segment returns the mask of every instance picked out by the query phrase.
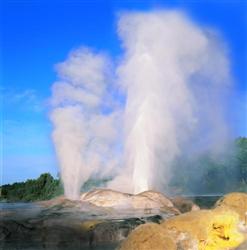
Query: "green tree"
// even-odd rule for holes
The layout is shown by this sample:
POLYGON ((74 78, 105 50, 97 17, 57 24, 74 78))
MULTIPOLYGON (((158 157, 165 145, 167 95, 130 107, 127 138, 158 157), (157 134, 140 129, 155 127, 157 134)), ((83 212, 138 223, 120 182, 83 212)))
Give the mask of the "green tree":
POLYGON ((235 142, 236 146, 236 157, 237 163, 239 167, 240 172, 239 176, 240 182, 242 182, 247 183, 247 138, 245 137, 241 137, 235 140, 237 141, 235 142))

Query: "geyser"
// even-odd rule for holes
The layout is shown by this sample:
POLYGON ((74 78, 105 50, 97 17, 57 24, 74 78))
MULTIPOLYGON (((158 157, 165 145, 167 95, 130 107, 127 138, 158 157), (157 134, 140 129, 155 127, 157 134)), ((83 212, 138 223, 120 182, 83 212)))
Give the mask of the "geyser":
POLYGON ((52 101, 53 109, 50 116, 54 126, 53 138, 61 170, 61 175, 65 191, 65 195, 71 199, 79 199, 81 185, 97 172, 103 172, 101 165, 106 165, 111 168, 114 164, 111 147, 116 134, 114 127, 115 112, 106 115, 102 115, 101 110, 104 105, 103 101, 106 95, 109 62, 106 56, 102 54, 95 54, 87 48, 81 48, 70 54, 68 60, 56 66, 61 80, 53 84, 52 91, 52 101))
POLYGON ((118 172, 113 180, 109 183, 109 187, 122 191, 136 193, 150 189, 163 190, 169 181, 172 162, 184 149, 193 148, 199 151, 202 146, 214 147, 216 142, 221 141, 227 137, 227 126, 224 120, 225 100, 230 81, 228 60, 225 46, 215 31, 201 27, 190 20, 185 14, 175 11, 153 11, 144 13, 136 12, 120 14, 118 25, 118 34, 121 39, 124 51, 121 59, 115 68, 110 66, 108 59, 103 54, 96 54, 85 49, 73 52, 65 62, 58 65, 59 76, 63 80, 54 84, 52 101, 54 108, 51 114, 51 119, 54 124, 54 130, 53 137, 61 168, 61 173, 64 184, 66 195, 72 198, 78 197, 81 185, 91 176, 107 169, 114 169, 118 172), (116 98, 116 93, 111 89, 120 87, 126 99, 124 104, 116 98), (109 79, 109 69, 118 77, 109 79), (104 108, 107 100, 109 105, 106 112, 104 108), (203 140, 195 140, 199 134, 203 140), (119 145, 123 145, 123 151, 119 150, 119 145), (119 136, 123 130, 123 137, 119 136))

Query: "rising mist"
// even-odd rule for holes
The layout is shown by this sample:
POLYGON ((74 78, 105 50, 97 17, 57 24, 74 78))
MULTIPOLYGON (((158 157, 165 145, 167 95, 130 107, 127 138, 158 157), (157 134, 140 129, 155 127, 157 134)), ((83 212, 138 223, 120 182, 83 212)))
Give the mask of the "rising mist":
POLYGON ((73 51, 66 61, 57 65, 58 76, 59 80, 53 84, 51 102, 52 106, 51 119, 54 126, 53 139, 60 165, 66 196, 73 199, 78 198, 82 184, 91 177, 96 174, 113 176, 113 180, 107 185, 111 188, 122 191, 136 193, 150 189, 162 190, 166 189, 170 179, 172 171, 171 167, 175 159, 185 152, 189 154, 202 151, 206 148, 216 152, 219 150, 219 140, 222 144, 228 139, 228 129, 225 118, 228 96, 231 85, 230 67, 225 44, 216 31, 196 24, 186 15, 177 11, 153 11, 144 13, 138 12, 124 13, 119 16, 117 31, 122 44, 123 51, 121 57, 111 59, 101 52, 94 52, 86 47, 73 51), (124 98, 124 102, 115 97, 119 90, 124 98))

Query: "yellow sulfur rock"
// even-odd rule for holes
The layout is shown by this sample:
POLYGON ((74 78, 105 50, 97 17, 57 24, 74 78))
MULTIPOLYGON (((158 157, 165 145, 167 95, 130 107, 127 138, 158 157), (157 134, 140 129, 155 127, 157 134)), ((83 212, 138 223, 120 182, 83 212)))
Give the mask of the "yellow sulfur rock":
POLYGON ((240 222, 239 217, 239 215, 233 211, 229 210, 225 208, 221 208, 213 210, 214 215, 213 217, 212 224, 213 230, 210 230, 208 236, 209 240, 205 249, 210 250, 227 249, 231 248, 233 249, 241 244, 245 239, 245 238, 243 234, 239 232, 239 228, 238 227, 240 222))
POLYGON ((240 245, 244 240, 244 235, 238 231, 239 217, 237 213, 226 208, 219 208, 212 210, 203 210, 186 213, 172 218, 162 223, 162 227, 171 232, 175 232, 178 238, 182 233, 187 233, 193 238, 197 240, 198 246, 198 250, 226 250, 233 249, 240 245))
POLYGON ((168 236, 166 231, 158 224, 152 223, 148 223, 138 227, 133 231, 131 233, 128 237, 123 243, 120 248, 120 250, 177 250, 176 245, 174 241, 168 236))

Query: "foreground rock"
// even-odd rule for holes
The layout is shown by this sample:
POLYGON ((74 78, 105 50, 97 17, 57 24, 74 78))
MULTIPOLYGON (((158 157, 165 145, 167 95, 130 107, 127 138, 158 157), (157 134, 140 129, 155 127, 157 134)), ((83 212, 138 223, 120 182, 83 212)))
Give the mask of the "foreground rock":
POLYGON ((44 249, 61 250, 73 249, 94 250, 107 249, 112 250, 116 248, 120 241, 126 238, 130 232, 134 230, 138 226, 150 222, 160 223, 164 218, 160 215, 148 215, 138 216, 134 214, 130 215, 117 214, 103 209, 97 210, 90 206, 82 211, 77 207, 76 209, 68 206, 62 206, 57 204, 53 207, 47 208, 42 208, 38 207, 36 211, 26 211, 22 208, 17 210, 11 209, 13 213, 5 213, 5 216, 0 219, 0 249, 8 250, 19 249, 30 249, 34 250, 44 249))
POLYGON ((173 234, 177 241, 183 233, 187 233, 189 237, 195 239, 199 250, 219 250, 219 249, 223 250, 233 249, 240 245, 240 244, 244 242, 245 238, 244 234, 240 232, 239 228, 240 222, 239 215, 233 211, 225 208, 220 208, 212 210, 203 210, 194 212, 186 213, 182 215, 169 219, 161 224, 167 230, 174 233, 173 234))
POLYGON ((175 250, 177 249, 176 245, 174 241, 160 225, 152 223, 142 225, 137 228, 129 235, 128 240, 125 241, 119 249, 120 250, 175 250))
POLYGON ((0 249, 10 250, 15 249, 33 249, 37 250, 42 249, 61 249, 108 250, 112 250, 116 248, 120 242, 126 238, 130 232, 140 225, 151 222, 160 223, 166 218, 178 213, 170 201, 158 193, 154 193, 155 198, 151 199, 144 195, 135 196, 109 190, 101 189, 82 194, 81 200, 75 201, 68 200, 63 196, 47 201, 33 203, 19 204, 7 205, 5 209, 1 209, 0 232, 0 249))
POLYGON ((120 247, 121 250, 157 250, 161 249, 194 250, 228 250, 232 249, 247 250, 245 241, 247 229, 245 217, 246 211, 246 194, 236 193, 227 195, 218 201, 214 209, 193 211, 200 208, 188 199, 180 198, 169 199, 159 192, 148 191, 135 195, 122 193, 107 189, 97 189, 81 195, 81 199, 77 201, 71 201, 62 196, 48 201, 25 204, 13 209, 1 209, 0 232, 0 249, 36 249, 54 249, 112 250, 119 246, 119 242, 123 242, 120 247))
POLYGON ((245 193, 239 193, 235 192, 237 193, 232 193, 228 194, 223 197, 216 203, 216 207, 225 207, 230 209, 234 211, 239 214, 241 220, 245 222, 246 224, 247 214, 247 194, 245 193))
MULTIPOLYGON (((223 205, 211 210, 203 210, 193 211, 169 218, 161 223, 161 225, 154 226, 151 224, 137 227, 128 237, 123 243, 120 250, 149 249, 155 250, 164 249, 196 250, 222 250, 237 249, 247 249, 245 241, 246 239, 246 225, 244 225, 241 217, 242 209, 234 207, 234 210, 233 210, 223 205), (172 244, 171 242, 176 245, 170 248, 166 248, 168 244, 172 244), (153 236, 155 240, 151 240, 153 236), (240 214, 235 211, 240 211, 240 214)), ((240 207, 243 205, 240 202, 240 207)))

